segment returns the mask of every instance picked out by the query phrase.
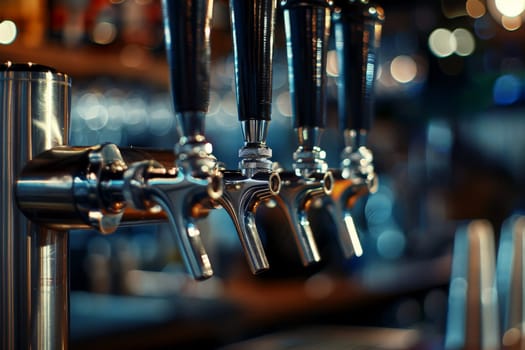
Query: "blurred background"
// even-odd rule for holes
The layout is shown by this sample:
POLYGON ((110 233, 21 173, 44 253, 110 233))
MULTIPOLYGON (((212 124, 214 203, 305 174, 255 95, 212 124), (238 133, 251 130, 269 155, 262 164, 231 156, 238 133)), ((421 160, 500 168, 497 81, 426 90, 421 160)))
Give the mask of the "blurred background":
MULTIPOLYGON (((358 201, 353 211, 365 253, 346 262, 340 255, 331 226, 326 224, 322 207, 311 214, 323 262, 313 267, 303 268, 290 235, 284 230, 278 208, 262 207, 257 215, 272 270, 256 277, 250 274, 233 227, 226 213, 217 209, 199 223, 217 275, 203 283, 188 279, 168 228, 164 224, 125 228, 108 237, 92 231, 71 232, 71 348, 165 349, 193 345, 216 348, 283 331, 308 334, 312 345, 325 332, 366 344, 370 337, 389 341, 375 344, 380 348, 441 348, 445 329, 453 236, 460 223, 477 218, 488 219, 497 232, 506 218, 523 210, 525 183, 525 49, 524 0, 391 0, 382 2, 386 15, 382 38, 376 87, 376 117, 369 140, 380 181, 379 192, 358 201)), ((0 61, 34 62, 51 66, 73 77, 71 145, 88 145, 104 143, 171 149, 178 140, 170 99, 168 66, 165 57, 161 6, 158 0, 0 0, 0 61)), ((236 169, 242 137, 237 117, 228 1, 215 0, 212 39, 211 102, 205 130, 214 147, 214 154, 230 169, 236 169)), ((273 160, 290 170, 297 139, 292 128, 282 16, 278 7, 274 59, 273 114, 267 143, 273 150, 273 160)), ((332 48, 328 54, 328 127, 322 141, 330 167, 338 167, 344 143, 337 129, 336 55, 332 48)), ((274 338, 269 348, 286 348, 274 338)))

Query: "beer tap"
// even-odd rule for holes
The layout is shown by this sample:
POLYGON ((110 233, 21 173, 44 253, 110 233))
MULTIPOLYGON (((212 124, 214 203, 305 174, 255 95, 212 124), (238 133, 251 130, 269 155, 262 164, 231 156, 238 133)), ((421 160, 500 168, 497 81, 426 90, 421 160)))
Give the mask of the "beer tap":
MULTIPOLYGON (((373 153, 366 147, 368 134, 374 113, 374 85, 377 67, 376 60, 376 52, 379 45, 381 30, 384 19, 384 12, 382 8, 367 0, 334 0, 333 18, 337 55, 339 67, 338 86, 339 125, 343 133, 345 146, 341 156, 341 164, 340 169, 333 169, 334 183, 330 198, 326 198, 325 205, 330 208, 330 212, 343 217, 344 225, 337 225, 337 236, 344 256, 348 258, 354 254, 358 256, 362 254, 362 250, 357 232, 350 211, 358 199, 367 194, 375 192, 378 184, 373 162, 373 153)), ((333 220, 338 222, 339 217, 333 220)))
POLYGON ((268 269, 269 265, 255 221, 255 214, 259 205, 279 192, 280 180, 278 173, 272 171, 272 163, 269 159, 272 155, 272 151, 266 144, 268 128, 271 116, 272 82, 272 65, 274 22, 276 0, 230 0, 230 7, 235 63, 235 77, 238 115, 245 144, 239 150, 239 170, 221 170, 224 180, 224 194, 214 202, 229 213, 237 230, 243 247, 247 255, 249 265, 253 273, 258 273, 268 269))
MULTIPOLYGON (((210 262, 200 239, 200 233, 192 218, 192 210, 201 196, 219 194, 213 190, 209 190, 208 184, 217 182, 209 179, 220 176, 216 173, 216 159, 212 154, 212 146, 206 139, 204 134, 205 118, 209 103, 210 32, 213 0, 203 1, 162 1, 167 58, 170 69, 170 77, 173 103, 181 136, 175 148, 177 172, 180 183, 171 190, 164 189, 154 191, 151 198, 145 198, 140 202, 136 196, 130 196, 131 190, 125 191, 128 195, 128 202, 140 209, 148 209, 143 203, 151 199, 162 207, 167 214, 177 216, 170 221, 173 230, 177 224, 179 230, 185 230, 176 237, 188 238, 178 242, 183 251, 190 251, 190 254, 183 254, 193 276, 199 279, 209 277, 213 274, 210 262)), ((148 169, 159 167, 139 163, 134 168, 135 172, 129 177, 136 180, 138 174, 140 187, 146 185, 144 181, 148 169)), ((128 185, 137 183, 128 180, 128 185)), ((149 189, 158 189, 150 184, 149 189)))
POLYGON ((216 199, 222 195, 222 175, 217 170, 216 159, 212 154, 212 147, 204 135, 204 123, 209 101, 209 74, 210 48, 209 41, 212 6, 212 0, 188 1, 163 1, 166 48, 171 77, 172 97, 181 136, 173 151, 142 151, 135 149, 119 148, 112 144, 87 147, 76 147, 66 146, 54 148, 37 156, 24 167, 17 181, 16 189, 19 208, 31 220, 44 226, 62 230, 81 227, 93 227, 104 233, 111 233, 122 223, 141 221, 151 222, 167 218, 173 232, 187 270, 196 279, 204 279, 212 276, 213 270, 194 219, 205 216, 209 209, 201 205, 203 198, 216 199))
POLYGON ((284 15, 291 103, 295 129, 298 137, 298 147, 293 156, 293 171, 279 171, 282 181, 281 191, 277 199, 278 204, 291 214, 289 218, 298 233, 296 237, 301 254, 301 259, 304 265, 320 261, 320 255, 308 217, 308 211, 318 200, 332 192, 333 178, 325 160, 327 154, 320 147, 321 134, 326 125, 325 101, 326 63, 330 24, 330 11, 331 1, 318 0, 314 1, 302 1, 288 0, 280 2, 284 10, 284 15))

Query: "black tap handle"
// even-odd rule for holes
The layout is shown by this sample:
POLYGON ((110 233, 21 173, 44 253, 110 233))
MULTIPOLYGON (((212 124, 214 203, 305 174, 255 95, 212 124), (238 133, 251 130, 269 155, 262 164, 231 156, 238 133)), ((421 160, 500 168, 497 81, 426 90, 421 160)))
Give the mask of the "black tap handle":
POLYGON ((333 17, 336 46, 339 64, 339 109, 340 127, 345 130, 369 130, 374 116, 374 86, 377 67, 376 51, 379 45, 381 29, 384 18, 384 13, 382 8, 368 1, 360 0, 335 0, 333 17))
POLYGON ((232 25, 235 61, 235 74, 239 121, 251 120, 271 120, 273 44, 276 0, 230 0, 231 19, 232 25))
POLYGON ((162 0, 167 57, 170 70, 171 87, 175 112, 180 114, 186 112, 207 112, 209 105, 209 91, 210 37, 213 0, 162 0))
POLYGON ((295 128, 305 127, 310 128, 318 127, 323 129, 326 124, 326 98, 325 94, 326 76, 326 63, 330 24, 330 7, 331 1, 317 0, 306 1, 302 0, 286 0, 281 2, 284 12, 290 91, 291 102, 295 128))

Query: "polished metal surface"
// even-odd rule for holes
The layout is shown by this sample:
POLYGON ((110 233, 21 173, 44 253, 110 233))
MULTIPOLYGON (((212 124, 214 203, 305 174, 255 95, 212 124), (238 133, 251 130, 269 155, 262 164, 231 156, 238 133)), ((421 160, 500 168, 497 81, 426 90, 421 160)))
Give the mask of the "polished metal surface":
POLYGON ((67 294, 68 283, 67 278, 68 261, 66 255, 61 253, 67 250, 67 238, 65 233, 47 230, 30 223, 16 208, 14 194, 16 176, 26 162, 41 152, 67 142, 70 105, 70 78, 47 67, 31 64, 8 64, 0 65, 0 69, 1 167, 0 235, 1 283, 0 288, 1 348, 6 350, 33 349, 67 349, 68 311, 67 298, 57 299, 67 294), (52 338, 44 339, 48 334, 53 334, 52 338))
POLYGON ((239 159, 240 157, 239 167, 245 176, 249 178, 260 172, 267 173, 271 173, 273 163, 270 159, 272 156, 272 150, 265 144, 269 126, 269 120, 241 120, 241 128, 244 140, 244 146, 239 149, 239 159))
POLYGON ((69 292, 68 249, 69 233, 39 228, 32 237, 31 248, 32 274, 37 277, 32 279, 33 286, 31 300, 32 304, 31 311, 31 344, 30 349, 67 349, 69 326, 69 292))
POLYGON ((268 269, 269 265, 263 245, 257 229, 255 218, 255 214, 258 206, 268 199, 276 195, 281 190, 281 181, 280 176, 276 173, 259 173, 252 177, 247 178, 239 171, 231 171, 223 170, 224 184, 224 193, 220 198, 216 199, 216 203, 225 209, 228 213, 232 220, 237 232, 251 270, 254 274, 259 273, 268 269))
POLYGON ((36 156, 23 167, 16 182, 17 205, 28 218, 37 223, 56 229, 90 228, 94 226, 103 233, 112 233, 119 224, 124 225, 164 221, 168 218, 163 211, 137 210, 125 204, 123 194, 123 177, 128 165, 146 160, 153 160, 161 164, 167 173, 176 178, 175 156, 172 150, 158 150, 134 148, 118 148, 112 144, 91 146, 57 146, 36 156))
POLYGON ((294 164, 293 162, 293 167, 297 175, 303 176, 307 178, 316 173, 324 173, 328 170, 328 166, 325 160, 326 158, 326 152, 319 146, 321 141, 322 129, 318 127, 298 127, 296 131, 298 138, 298 148, 293 154, 294 164))
POLYGON ((144 161, 131 164, 124 174, 123 194, 127 204, 142 210, 156 210, 155 205, 159 206, 165 213, 187 270, 193 278, 200 280, 211 277, 213 273, 210 261, 201 239, 200 232, 195 223, 195 219, 199 217, 198 209, 199 199, 206 198, 216 199, 222 196, 222 179, 210 177, 205 179, 195 178, 185 175, 182 171, 172 174, 159 163, 151 161, 144 161))
POLYGON ((325 173, 328 169, 328 165, 325 160, 326 156, 326 152, 319 147, 315 147, 311 149, 306 149, 301 146, 299 146, 297 150, 293 153, 293 157, 294 161, 293 166, 295 173, 299 176, 303 176, 306 178, 310 177, 314 174, 321 173, 325 173))
POLYGON ((82 228, 86 225, 95 228, 103 233, 111 233, 115 231, 120 223, 125 207, 121 195, 116 198, 116 194, 104 197, 100 190, 104 183, 116 178, 126 170, 126 165, 118 148, 112 144, 107 144, 102 146, 82 147, 56 147, 40 154, 30 161, 22 170, 16 184, 17 203, 22 212, 33 221, 53 229, 66 230, 77 228, 82 228))
POLYGON ((266 141, 269 125, 269 120, 261 120, 250 119, 246 120, 241 120, 241 128, 244 140, 244 142, 250 144, 254 143, 258 144, 260 143, 264 144, 266 141))

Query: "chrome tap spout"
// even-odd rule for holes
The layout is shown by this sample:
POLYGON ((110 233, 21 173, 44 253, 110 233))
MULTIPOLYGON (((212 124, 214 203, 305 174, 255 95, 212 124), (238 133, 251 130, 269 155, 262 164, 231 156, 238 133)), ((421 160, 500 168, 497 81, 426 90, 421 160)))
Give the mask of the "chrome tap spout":
POLYGON ((302 263, 306 266, 321 260, 321 258, 308 217, 308 211, 315 203, 315 201, 329 194, 332 190, 333 178, 331 172, 314 174, 308 178, 298 175, 293 172, 280 172, 282 183, 281 191, 275 199, 281 208, 286 208, 283 211, 287 221, 291 223, 296 233, 295 237, 302 263))
POLYGON ((222 172, 224 179, 224 190, 223 195, 215 200, 216 204, 224 208, 229 214, 238 233, 241 243, 246 255, 251 271, 255 274, 265 271, 270 267, 257 228, 255 217, 256 210, 261 203, 274 196, 279 192, 281 185, 281 181, 278 173, 258 173, 251 177, 247 177, 240 171, 232 171, 224 170, 222 172))
POLYGON ((153 161, 145 161, 132 164, 125 172, 124 177, 123 193, 127 203, 139 210, 157 211, 161 209, 166 213, 168 221, 177 243, 187 270, 195 279, 200 280, 213 276, 213 270, 207 253, 201 239, 200 231, 196 224, 195 219, 201 217, 207 213, 206 209, 200 210, 199 203, 202 198, 207 197, 214 199, 219 198, 222 192, 220 173, 215 177, 210 177, 202 179, 186 175, 181 171, 171 175, 160 163, 153 161))

